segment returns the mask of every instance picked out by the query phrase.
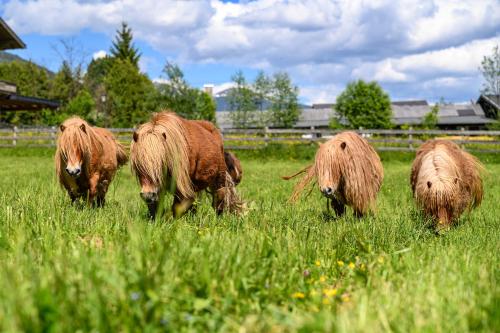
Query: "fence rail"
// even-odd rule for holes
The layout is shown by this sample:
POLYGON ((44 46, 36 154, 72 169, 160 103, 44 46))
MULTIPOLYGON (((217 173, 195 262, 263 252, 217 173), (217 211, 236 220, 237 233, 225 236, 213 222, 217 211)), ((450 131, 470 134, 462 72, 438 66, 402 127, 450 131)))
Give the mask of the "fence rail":
MULTIPOLYGON (((397 151, 413 151, 426 140, 432 138, 442 138, 452 140, 465 149, 477 152, 483 152, 500 153, 500 131, 446 130, 380 130, 355 130, 366 139, 378 150, 397 151)), ((228 149, 258 149, 273 143, 289 145, 319 142, 325 141, 341 131, 337 130, 317 129, 273 129, 265 128, 263 129, 223 129, 222 133, 224 137, 225 144, 228 149)), ((14 128, 0 130, 0 147, 55 147, 57 136, 57 128, 53 127, 47 128, 14 128)), ((110 128, 118 140, 126 145, 129 145, 134 128, 110 128)))

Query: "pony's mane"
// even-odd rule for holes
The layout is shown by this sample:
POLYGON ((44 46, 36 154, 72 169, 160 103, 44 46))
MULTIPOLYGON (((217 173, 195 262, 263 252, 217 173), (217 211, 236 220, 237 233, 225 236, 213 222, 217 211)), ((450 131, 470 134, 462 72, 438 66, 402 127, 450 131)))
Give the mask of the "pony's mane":
POLYGON ((432 140, 422 146, 417 155, 412 172, 411 182, 415 197, 419 205, 423 206, 425 211, 430 214, 436 215, 441 208, 451 209, 455 210, 465 208, 460 206, 466 205, 467 201, 460 189, 462 187, 470 189, 471 198, 469 204, 471 208, 477 206, 482 202, 483 190, 480 172, 484 169, 482 165, 475 157, 460 149, 455 143, 442 140, 432 140))
POLYGON ((434 148, 422 156, 421 166, 419 171, 418 180, 416 184, 416 191, 421 194, 417 198, 420 204, 427 206, 429 210, 436 211, 442 205, 449 206, 456 200, 455 196, 459 194, 459 185, 460 175, 456 161, 445 146, 437 144, 434 148))
POLYGON ((186 136, 186 132, 181 119, 173 113, 169 112, 161 112, 153 115, 150 121, 140 126, 134 135, 138 139, 131 142, 131 153, 130 160, 132 169, 137 177, 144 176, 148 177, 153 183, 163 187, 167 179, 167 173, 175 183, 177 189, 183 197, 190 198, 194 196, 193 185, 191 181, 189 171, 190 167, 189 154, 189 148, 186 136))
POLYGON ((341 178, 346 182, 344 185, 348 200, 365 211, 374 201, 381 184, 383 177, 383 169, 377 154, 373 148, 364 139, 354 132, 347 131, 339 134, 321 145, 316 154, 314 164, 303 170, 306 174, 295 187, 290 200, 295 202, 300 196, 301 192, 316 182, 320 185, 333 183, 337 185, 341 178), (373 168, 375 168, 375 178, 374 180, 373 168))
POLYGON ((75 147, 80 150, 83 156, 82 166, 87 172, 90 165, 89 160, 93 149, 102 150, 104 142, 102 137, 84 120, 75 116, 68 119, 61 124, 57 141, 57 147, 55 156, 56 170, 56 174, 60 177, 62 173, 62 163, 67 160, 68 156, 73 153, 73 148, 75 147), (81 129, 81 125, 85 126, 85 132, 81 129), (60 131, 62 127, 64 130, 60 131))

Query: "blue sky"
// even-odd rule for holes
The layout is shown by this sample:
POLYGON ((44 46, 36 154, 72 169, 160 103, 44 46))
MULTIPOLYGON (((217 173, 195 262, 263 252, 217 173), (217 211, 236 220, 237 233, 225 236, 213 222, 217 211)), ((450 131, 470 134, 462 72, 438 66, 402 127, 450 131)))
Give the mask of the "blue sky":
POLYGON ((116 30, 122 21, 127 21, 134 31, 137 46, 142 53, 141 69, 153 79, 159 79, 166 59, 178 63, 193 86, 201 87, 205 84, 216 84, 216 91, 230 86, 230 76, 240 68, 251 81, 260 69, 270 74, 279 71, 287 71, 299 88, 302 103, 333 102, 348 82, 357 79, 378 80, 394 100, 423 98, 433 102, 443 98, 448 101, 461 102, 477 98, 482 81, 478 69, 483 56, 491 53, 492 48, 500 43, 500 0, 386 0, 354 1, 311 0, 205 1, 109 0, 105 1, 51 0, 1 0, 0 14, 27 44, 27 49, 13 52, 55 70, 60 66, 61 58, 54 49, 61 39, 72 41, 87 64, 93 57, 108 51, 116 30))

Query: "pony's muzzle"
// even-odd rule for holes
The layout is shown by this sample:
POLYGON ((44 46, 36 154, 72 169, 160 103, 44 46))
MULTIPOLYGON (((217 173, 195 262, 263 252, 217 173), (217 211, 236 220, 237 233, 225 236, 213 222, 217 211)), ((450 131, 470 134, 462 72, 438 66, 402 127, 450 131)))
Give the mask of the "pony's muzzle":
POLYGON ((331 187, 324 187, 326 188, 322 188, 321 191, 324 196, 329 197, 333 195, 334 191, 331 187))
POLYGON ((157 202, 159 198, 157 192, 141 192, 140 195, 143 200, 147 203, 149 204, 150 203, 157 202))
POLYGON ((78 177, 81 173, 81 169, 80 167, 76 167, 72 168, 68 167, 65 169, 68 174, 73 177, 78 177))

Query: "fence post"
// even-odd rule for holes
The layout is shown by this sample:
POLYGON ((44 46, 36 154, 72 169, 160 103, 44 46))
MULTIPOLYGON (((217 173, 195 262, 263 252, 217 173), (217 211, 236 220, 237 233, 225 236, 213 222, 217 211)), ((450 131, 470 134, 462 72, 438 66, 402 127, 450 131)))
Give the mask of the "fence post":
POLYGON ((264 138, 266 148, 268 146, 269 138, 269 130, 268 126, 265 126, 264 129, 264 138))
POLYGON ((50 135, 52 139, 51 142, 53 146, 56 146, 56 127, 52 126, 51 129, 51 135, 50 135))
POLYGON ((462 149, 466 148, 464 147, 465 135, 464 137, 463 133, 465 130, 465 128, 463 127, 461 127, 460 130, 462 133, 460 136, 460 145, 461 149, 462 149))
POLYGON ((314 143, 314 138, 315 140, 318 136, 317 137, 317 133, 313 132, 315 131, 315 127, 313 126, 310 127, 311 133, 311 143, 314 143))
POLYGON ((14 126, 13 129, 13 136, 12 145, 15 146, 17 145, 17 134, 18 130, 17 126, 14 126))
POLYGON ((412 132, 413 128, 411 125, 409 128, 409 149, 412 150, 414 149, 413 144, 413 136, 412 132))

